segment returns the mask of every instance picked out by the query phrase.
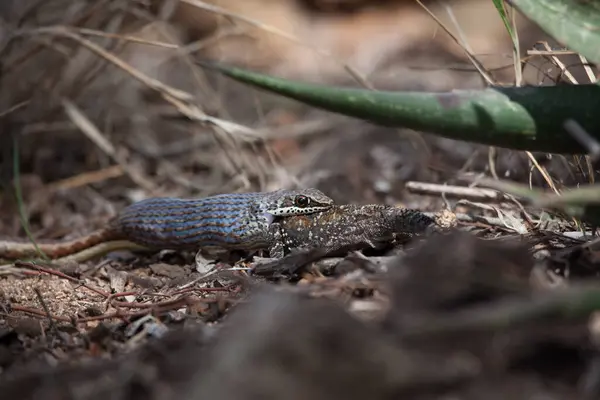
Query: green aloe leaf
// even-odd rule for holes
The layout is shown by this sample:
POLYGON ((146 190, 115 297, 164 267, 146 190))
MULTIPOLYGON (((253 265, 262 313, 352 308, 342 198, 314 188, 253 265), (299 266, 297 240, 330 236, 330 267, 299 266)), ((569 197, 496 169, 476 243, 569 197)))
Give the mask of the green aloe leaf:
POLYGON ((538 24, 542 29, 569 48, 583 55, 591 62, 600 63, 600 1, 596 0, 510 0, 514 5, 527 17, 538 24))
POLYGON ((233 67, 210 63, 199 63, 206 67, 215 69, 236 80, 304 103, 319 108, 386 126, 410 128, 454 139, 513 149, 567 154, 586 153, 585 149, 564 130, 563 122, 570 117, 575 120, 599 141, 600 139, 600 87, 596 85, 565 85, 541 87, 491 87, 481 90, 456 90, 442 93, 424 92, 388 92, 323 86, 282 79, 233 67))

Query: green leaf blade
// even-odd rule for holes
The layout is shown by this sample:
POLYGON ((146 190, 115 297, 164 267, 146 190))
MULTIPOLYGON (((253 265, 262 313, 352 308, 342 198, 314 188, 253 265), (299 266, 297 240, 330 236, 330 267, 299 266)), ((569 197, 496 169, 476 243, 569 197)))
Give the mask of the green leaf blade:
POLYGON ((211 65, 223 74, 247 84, 294 99, 312 106, 385 126, 409 128, 454 139, 513 149, 568 154, 585 153, 585 149, 564 130, 563 123, 568 118, 573 118, 600 141, 600 87, 596 85, 565 85, 541 87, 492 87, 481 90, 459 90, 443 93, 421 92, 382 92, 358 89, 329 87, 286 80, 248 71, 238 68, 211 65))

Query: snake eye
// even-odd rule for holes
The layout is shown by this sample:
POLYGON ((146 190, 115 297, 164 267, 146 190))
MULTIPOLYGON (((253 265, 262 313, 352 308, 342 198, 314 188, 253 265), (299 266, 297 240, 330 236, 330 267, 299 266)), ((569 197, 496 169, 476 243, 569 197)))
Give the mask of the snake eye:
POLYGON ((310 201, 308 197, 303 195, 300 195, 296 197, 294 201, 295 205, 299 207, 306 207, 309 205, 310 201))

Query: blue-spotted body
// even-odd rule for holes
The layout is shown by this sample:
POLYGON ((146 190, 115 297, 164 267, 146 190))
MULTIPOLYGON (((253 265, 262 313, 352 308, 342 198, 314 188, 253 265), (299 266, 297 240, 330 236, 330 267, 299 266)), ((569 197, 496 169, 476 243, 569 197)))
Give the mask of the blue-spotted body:
POLYGON ((55 259, 71 255, 108 241, 124 240, 155 249, 197 249, 205 247, 218 247, 226 249, 254 250, 265 249, 271 254, 282 255, 283 250, 278 219, 315 213, 329 209, 333 205, 334 201, 318 190, 310 188, 306 189, 217 195, 200 199, 160 198, 151 198, 137 202, 127 207, 105 228, 79 238, 59 243, 22 243, 11 241, 0 241, 0 258, 15 259, 36 256, 40 249, 48 258, 55 259))
POLYGON ((279 258, 295 249, 321 248, 329 251, 374 246, 381 242, 387 242, 400 236, 435 232, 439 228, 438 220, 416 210, 380 205, 334 205, 331 199, 316 189, 282 190, 273 192, 218 195, 201 199, 155 198, 144 200, 126 207, 108 227, 86 236, 67 242, 48 244, 37 244, 0 241, 0 258, 14 259, 32 256, 40 249, 50 258, 57 258, 77 253, 103 242, 125 239, 136 244, 156 249, 196 249, 215 246, 227 249, 255 250, 266 249, 271 257, 279 258))
POLYGON ((310 214, 326 210, 333 205, 333 200, 318 190, 309 188, 296 190, 279 190, 271 192, 260 192, 218 195, 197 199, 163 198, 152 198, 140 201, 125 208, 112 224, 115 230, 131 241, 148 247, 177 249, 215 246, 227 249, 241 249, 245 250, 268 249, 274 245, 277 239, 278 229, 272 224, 280 217, 310 214))

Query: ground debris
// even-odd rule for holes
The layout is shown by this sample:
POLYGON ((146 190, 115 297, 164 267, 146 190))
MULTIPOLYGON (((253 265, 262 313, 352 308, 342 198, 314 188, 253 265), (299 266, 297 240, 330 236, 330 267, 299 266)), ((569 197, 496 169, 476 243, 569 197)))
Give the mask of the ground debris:
MULTIPOLYGON (((252 398, 379 399, 397 398, 434 399, 441 395, 470 399, 483 398, 574 398, 581 394, 579 382, 590 374, 595 354, 586 323, 595 302, 600 304, 600 289, 572 287, 568 291, 533 293, 527 283, 534 263, 528 243, 479 239, 461 231, 425 238, 403 254, 386 257, 385 268, 368 271, 361 269, 342 275, 309 280, 295 286, 263 284, 249 286, 250 296, 227 313, 229 317, 217 325, 192 324, 193 319, 187 319, 187 328, 172 328, 165 334, 142 342, 126 355, 118 353, 112 360, 76 363, 77 367, 41 368, 34 371, 23 368, 6 374, 0 381, 0 390, 20 399, 37 398, 94 399, 101 397, 161 399, 192 398, 248 399, 252 398), (374 319, 357 317, 350 306, 366 300, 380 298, 384 315, 374 319)), ((122 328, 105 330, 92 343, 110 341, 127 326, 122 324, 122 328)))

